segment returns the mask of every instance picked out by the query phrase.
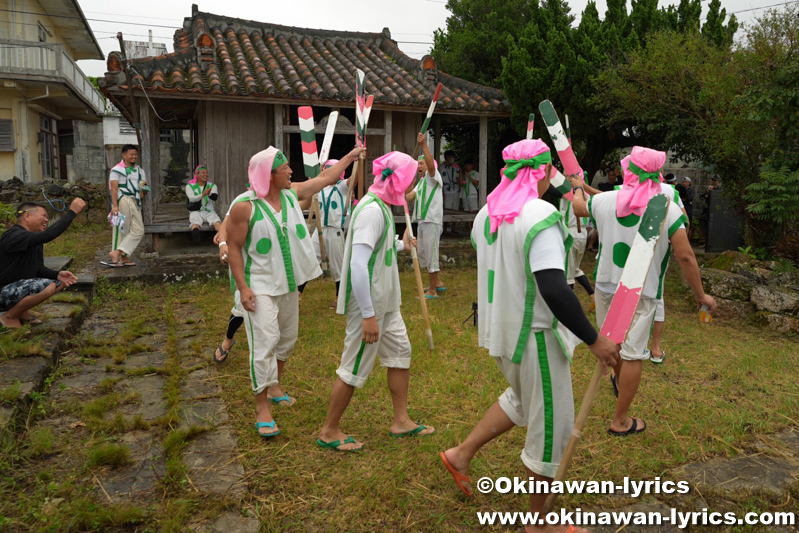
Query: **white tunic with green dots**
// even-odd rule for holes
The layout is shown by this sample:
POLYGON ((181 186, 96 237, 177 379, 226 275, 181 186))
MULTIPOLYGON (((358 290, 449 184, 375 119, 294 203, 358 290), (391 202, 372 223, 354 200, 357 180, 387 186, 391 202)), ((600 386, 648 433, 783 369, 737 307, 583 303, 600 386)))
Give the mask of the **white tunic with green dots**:
MULTIPOLYGON (((588 202, 588 209, 599 235, 599 249, 595 274, 595 279, 598 288, 606 292, 615 293, 620 278, 636 234, 641 217, 634 214, 619 218, 616 214, 616 206, 618 191, 611 191, 591 197, 588 202)), ((670 237, 679 229, 684 227, 685 218, 676 202, 672 201, 669 205, 669 209, 664 227, 664 233, 658 241, 650 270, 643 288, 642 296, 649 298, 659 298, 662 291, 662 285, 670 254, 670 237)))
POLYGON ((495 233, 489 234, 490 224, 487 205, 483 207, 475 217, 472 233, 472 241, 477 251, 478 265, 478 323, 479 345, 489 350, 490 355, 509 359, 516 363, 520 363, 532 331, 548 329, 553 330, 566 356, 570 357, 578 341, 569 331, 558 322, 541 296, 534 276, 531 270, 529 257, 533 240, 539 232, 556 225, 560 230, 564 244, 557 264, 565 266, 572 238, 562 221, 562 215, 548 202, 537 199, 526 203, 520 215, 511 224, 504 222, 495 233))
POLYGON ((334 185, 326 186, 319 194, 319 199, 321 219, 323 227, 330 227, 342 229, 347 215, 344 211, 344 206, 348 193, 347 180, 340 180, 334 185))
POLYGON ((250 191, 238 196, 232 203, 230 208, 238 202, 248 201, 252 204, 248 233, 242 249, 246 284, 257 295, 278 296, 295 291, 298 286, 322 274, 314 253, 303 214, 300 208, 295 191, 289 189, 281 191, 281 210, 276 212, 266 200, 256 198, 254 192, 250 191))
POLYGON ((438 224, 443 224, 443 200, 442 189, 443 187, 441 174, 436 170, 433 177, 426 173, 424 179, 420 180, 414 189, 416 196, 414 202, 413 221, 428 222, 438 224))
POLYGON ((376 317, 382 317, 385 313, 400 310, 401 300, 401 292, 397 265, 396 234, 393 216, 388 206, 374 194, 369 193, 359 203, 353 213, 345 245, 337 309, 337 313, 346 315, 352 306, 357 306, 357 300, 352 294, 350 271, 350 261, 354 237, 362 231, 375 232, 380 235, 369 262, 368 267, 371 284, 370 292, 372 303, 376 317), (382 223, 367 227, 358 217, 368 211, 379 211, 382 215, 382 223))

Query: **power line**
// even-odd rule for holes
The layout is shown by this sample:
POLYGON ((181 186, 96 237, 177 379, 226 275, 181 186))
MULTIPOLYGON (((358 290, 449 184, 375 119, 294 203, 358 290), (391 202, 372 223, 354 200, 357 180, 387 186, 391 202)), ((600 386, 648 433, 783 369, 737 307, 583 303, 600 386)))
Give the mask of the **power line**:
MULTIPOLYGON (((98 19, 88 18, 87 16, 86 21, 101 22, 132 25, 140 26, 155 27, 171 29, 176 29, 175 25, 165 26, 167 25, 161 25, 140 23, 123 21, 98 19)), ((0 12, 5 12, 21 14, 29 14, 49 17, 50 18, 57 18, 83 21, 84 19, 80 17, 64 15, 50 15, 34 12, 6 9, 0 9, 0 12)))
POLYGON ((793 0, 787 2, 775 4, 753 8, 742 10, 732 12, 729 14, 735 14, 765 9, 787 5, 797 3, 798 0, 793 0))

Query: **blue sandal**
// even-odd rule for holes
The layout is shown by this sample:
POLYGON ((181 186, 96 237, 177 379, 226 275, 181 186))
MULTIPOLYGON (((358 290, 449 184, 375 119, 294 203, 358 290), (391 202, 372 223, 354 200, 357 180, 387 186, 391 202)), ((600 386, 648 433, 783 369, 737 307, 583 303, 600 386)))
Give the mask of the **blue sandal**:
POLYGON ((271 429, 275 427, 276 422, 274 420, 271 422, 256 422, 255 425, 258 435, 264 438, 271 438, 280 435, 280 429, 277 432, 265 434, 260 432, 260 429, 265 427, 271 429))
POLYGON ((282 405, 282 401, 287 403, 285 405, 289 406, 294 405, 291 403, 291 399, 287 393, 286 393, 282 396, 271 398, 269 398, 269 402, 274 404, 281 405, 282 405))

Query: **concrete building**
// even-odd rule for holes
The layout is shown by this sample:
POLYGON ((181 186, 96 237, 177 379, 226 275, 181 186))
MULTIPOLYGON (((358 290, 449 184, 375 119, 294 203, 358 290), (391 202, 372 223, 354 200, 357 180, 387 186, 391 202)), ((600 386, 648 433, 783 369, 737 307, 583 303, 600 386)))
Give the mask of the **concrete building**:
POLYGON ((28 183, 49 179, 68 179, 66 155, 74 144, 73 120, 100 121, 105 108, 104 98, 75 63, 82 59, 105 59, 101 49, 81 9, 76 0, 5 0, 0 11, 0 181, 16 176, 28 183))

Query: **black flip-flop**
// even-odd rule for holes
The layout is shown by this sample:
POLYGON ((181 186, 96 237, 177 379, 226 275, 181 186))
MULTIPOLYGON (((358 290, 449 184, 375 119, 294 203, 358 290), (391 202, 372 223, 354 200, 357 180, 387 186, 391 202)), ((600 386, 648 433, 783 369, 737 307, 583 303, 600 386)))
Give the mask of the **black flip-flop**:
POLYGON ((638 429, 637 419, 635 417, 631 417, 632 421, 632 424, 629 430, 622 432, 616 432, 609 428, 607 431, 610 435, 618 437, 623 437, 628 436, 645 431, 647 426, 645 425, 642 429, 638 429))
POLYGON ((610 375, 610 380, 612 384, 614 391, 615 397, 618 398, 619 394, 619 392, 616 380, 616 376, 613 374, 610 375))
POLYGON ((216 349, 212 356, 212 357, 215 362, 219 364, 225 362, 227 358, 230 351, 235 343, 235 339, 231 344, 229 350, 224 350, 221 343, 218 348, 218 349, 222 358, 217 360, 216 349))

